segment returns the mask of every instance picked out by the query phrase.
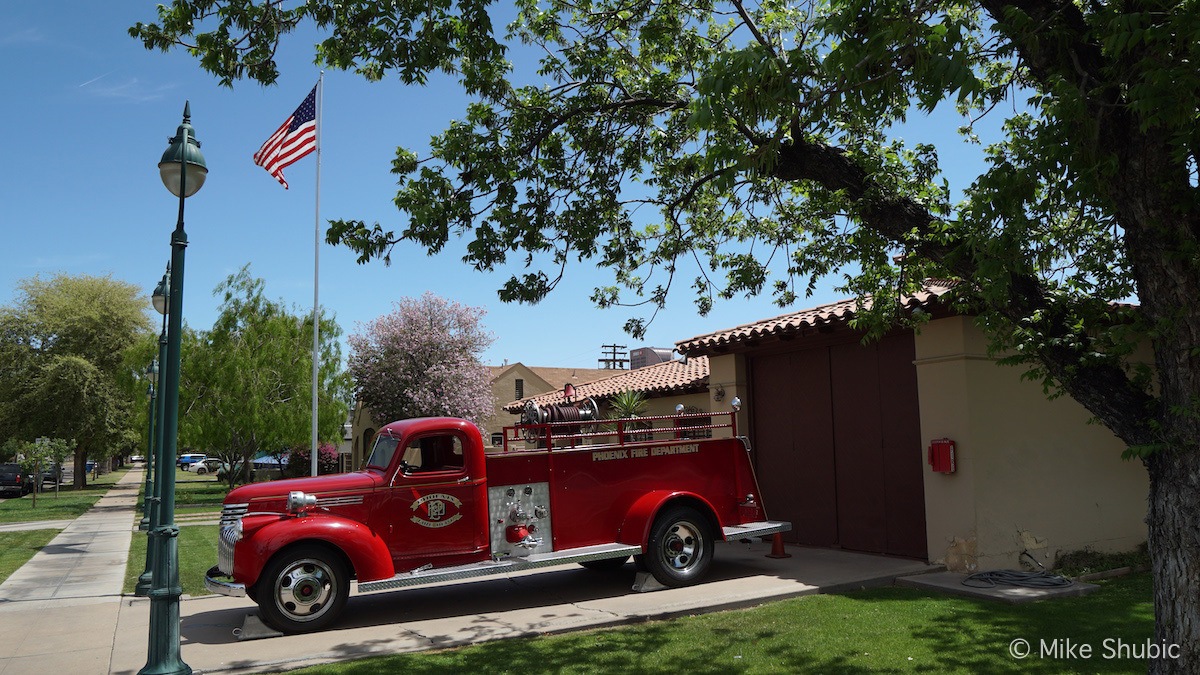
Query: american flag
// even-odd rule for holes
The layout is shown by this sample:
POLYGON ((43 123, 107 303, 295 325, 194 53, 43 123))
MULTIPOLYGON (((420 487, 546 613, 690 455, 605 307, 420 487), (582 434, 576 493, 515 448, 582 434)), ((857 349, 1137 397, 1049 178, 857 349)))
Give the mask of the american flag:
POLYGON ((290 117, 267 139, 253 157, 255 164, 261 166, 273 176, 287 189, 288 185, 282 170, 316 150, 317 138, 316 101, 317 85, 312 90, 290 117))

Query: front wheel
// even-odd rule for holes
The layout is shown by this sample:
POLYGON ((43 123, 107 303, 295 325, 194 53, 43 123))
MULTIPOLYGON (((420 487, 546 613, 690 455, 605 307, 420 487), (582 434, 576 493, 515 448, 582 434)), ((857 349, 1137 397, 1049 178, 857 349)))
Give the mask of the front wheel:
POLYGON ((706 573, 713 556, 713 540, 707 519, 697 510, 689 507, 678 506, 668 508, 656 519, 651 532, 646 554, 641 557, 641 562, 657 581, 668 587, 679 587, 698 583, 706 573))
POLYGON ((322 630, 335 621, 346 603, 349 592, 349 579, 346 566, 337 554, 323 546, 304 545, 286 550, 275 556, 264 570, 255 588, 254 597, 267 624, 286 633, 302 633, 322 630))

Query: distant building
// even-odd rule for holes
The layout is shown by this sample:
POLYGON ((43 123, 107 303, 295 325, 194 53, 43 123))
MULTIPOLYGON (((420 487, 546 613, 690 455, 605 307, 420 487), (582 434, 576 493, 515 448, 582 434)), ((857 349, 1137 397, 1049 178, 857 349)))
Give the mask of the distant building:
POLYGON ((673 348, 642 347, 633 349, 630 353, 630 368, 635 370, 659 363, 666 362, 671 360, 674 352, 673 348))
MULTIPOLYGON (((715 408, 709 402, 709 359, 706 355, 682 360, 670 360, 645 367, 614 374, 611 370, 601 369, 599 377, 575 385, 574 398, 580 400, 590 397, 597 400, 603 416, 605 402, 612 396, 626 390, 641 392, 647 397, 646 415, 667 415, 673 413, 676 405, 683 405, 691 412, 707 412, 715 408)), ((563 403, 564 397, 561 388, 534 395, 528 394, 524 398, 506 402, 503 408, 517 417, 528 400, 540 406, 563 403)))
POLYGON ((498 446, 503 444, 503 428, 518 423, 519 415, 504 410, 504 404, 515 399, 521 399, 550 392, 561 392, 566 384, 578 385, 613 374, 610 369, 567 368, 527 366, 519 362, 500 366, 491 366, 492 388, 494 399, 493 413, 481 424, 485 445, 498 446))

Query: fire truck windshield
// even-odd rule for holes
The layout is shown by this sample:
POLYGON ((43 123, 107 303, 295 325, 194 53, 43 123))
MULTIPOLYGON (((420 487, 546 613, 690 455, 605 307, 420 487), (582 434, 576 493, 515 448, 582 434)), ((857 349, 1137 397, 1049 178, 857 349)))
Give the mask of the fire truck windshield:
POLYGON ((376 439, 375 443, 370 456, 366 462, 366 466, 386 469, 389 465, 396 451, 399 440, 387 434, 379 434, 376 439))

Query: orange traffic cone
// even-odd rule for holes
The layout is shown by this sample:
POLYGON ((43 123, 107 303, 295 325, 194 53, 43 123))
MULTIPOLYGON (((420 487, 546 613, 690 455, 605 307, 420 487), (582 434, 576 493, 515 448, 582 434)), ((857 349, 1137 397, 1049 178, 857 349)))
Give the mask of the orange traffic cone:
POLYGON ((773 535, 772 550, 766 557, 771 558, 789 558, 793 556, 785 551, 784 544, 781 533, 777 533, 773 535))

